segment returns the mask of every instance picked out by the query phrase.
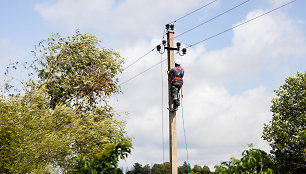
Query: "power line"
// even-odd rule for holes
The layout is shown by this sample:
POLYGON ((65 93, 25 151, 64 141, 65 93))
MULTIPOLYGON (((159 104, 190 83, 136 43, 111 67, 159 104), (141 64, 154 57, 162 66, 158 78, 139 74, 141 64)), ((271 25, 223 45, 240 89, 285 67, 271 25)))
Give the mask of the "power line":
MULTIPOLYGON (((172 23, 174 23, 194 13, 197 11, 198 11, 204 8, 217 1, 218 0, 214 0, 210 2, 209 3, 204 5, 197 9, 179 18, 171 22, 172 23)), ((124 71, 130 67, 135 64, 139 61, 145 57, 153 51, 155 50, 155 46, 153 49, 142 56, 127 66, 123 69, 124 71)), ((164 39, 165 31, 164 29, 163 39, 164 39)))
POLYGON ((155 64, 147 69, 140 73, 125 81, 118 85, 121 85, 126 83, 132 80, 140 75, 141 75, 146 72, 153 68, 154 67, 160 64, 166 60, 168 60, 166 58, 164 59, 160 62, 159 62, 156 64, 155 64))
POLYGON ((188 46, 187 48, 189 48, 196 45, 211 39, 222 34, 232 30, 243 25, 248 23, 259 18, 268 14, 288 5, 296 1, 297 0, 292 0, 294 1, 291 1, 282 5, 267 12, 257 16, 253 18, 239 24, 223 31, 221 32, 204 39, 188 46))
POLYGON ((169 23, 170 24, 172 24, 190 15, 208 6, 217 1, 218 0, 216 0, 209 2, 209 3, 204 5, 197 9, 181 17, 169 23))
MULTIPOLYGON (((163 109, 164 111, 164 105, 163 107, 164 103, 163 101, 164 97, 164 94, 163 85, 164 87, 163 83, 164 85, 163 78, 163 67, 162 62, 161 64, 160 62, 161 68, 161 95, 162 93, 161 102, 161 111, 162 115, 161 113, 162 117, 162 147, 163 151, 162 151, 163 153, 162 154, 163 164, 164 162, 164 114, 163 109)), ((163 61, 163 57, 162 56, 163 54, 161 54, 161 58, 161 62, 163 61)))
POLYGON ((219 14, 216 16, 196 26, 174 37, 175 38, 176 38, 185 34, 205 24, 225 14, 241 6, 250 1, 252 0, 247 0, 239 4, 224 12, 219 14))
POLYGON ((152 52, 157 48, 155 46, 154 48, 139 58, 123 69, 125 70, 132 66, 133 65, 146 56, 152 52))

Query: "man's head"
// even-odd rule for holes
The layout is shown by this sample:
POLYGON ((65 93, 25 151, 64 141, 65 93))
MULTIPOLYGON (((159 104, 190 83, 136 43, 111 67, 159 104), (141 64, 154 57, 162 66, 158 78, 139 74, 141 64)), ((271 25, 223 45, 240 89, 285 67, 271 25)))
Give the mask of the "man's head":
POLYGON ((174 62, 176 66, 180 66, 181 62, 181 60, 179 59, 175 59, 174 62))

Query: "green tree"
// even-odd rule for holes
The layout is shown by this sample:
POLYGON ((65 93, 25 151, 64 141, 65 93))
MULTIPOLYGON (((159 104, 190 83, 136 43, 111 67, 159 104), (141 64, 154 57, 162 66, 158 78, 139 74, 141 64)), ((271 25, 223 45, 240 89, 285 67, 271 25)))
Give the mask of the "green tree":
POLYGON ((195 165, 192 170, 193 173, 197 174, 201 174, 202 170, 202 167, 198 165, 195 165))
POLYGON ((151 168, 149 164, 146 164, 143 168, 144 174, 151 174, 151 168))
POLYGON ((170 164, 169 162, 165 162, 162 164, 154 164, 151 170, 151 174, 170 174, 170 164))
POLYGON ((263 138, 268 141, 272 149, 271 153, 275 155, 275 159, 277 170, 281 173, 293 173, 297 174, 301 173, 305 173, 306 169, 305 157, 306 157, 305 145, 306 135, 306 72, 302 73, 298 71, 297 76, 290 77, 285 80, 285 84, 275 91, 277 97, 273 98, 272 103, 271 110, 273 114, 272 120, 269 124, 265 124, 263 134, 263 138))
POLYGON ((143 174, 144 172, 141 164, 139 163, 135 163, 133 167, 132 172, 134 174, 143 174))
MULTIPOLYGON (((241 159, 237 159, 233 157, 227 162, 222 162, 221 165, 216 165, 215 168, 216 173, 225 174, 246 173, 246 174, 250 173, 267 174, 272 174, 273 172, 272 168, 273 164, 271 158, 268 154, 263 151, 259 149, 255 149, 251 148, 252 149, 245 150, 243 151, 241 159)), ((253 145, 249 145, 250 148, 253 145)))
POLYGON ((208 166, 203 166, 203 169, 201 166, 197 165, 195 165, 192 169, 190 173, 193 174, 191 173, 198 174, 209 174, 210 172, 210 170, 208 166))
POLYGON ((120 92, 117 85, 118 81, 116 75, 122 71, 123 60, 117 52, 100 46, 100 41, 95 36, 88 34, 81 34, 78 30, 73 36, 63 37, 57 34, 52 35, 52 37, 42 41, 34 48, 37 48, 33 52, 35 56, 35 62, 33 66, 38 73, 38 76, 43 84, 46 84, 47 91, 52 99, 50 104, 52 108, 58 103, 62 102, 81 109, 86 110, 91 108, 99 104, 112 94, 120 92))
POLYGON ((117 121, 112 118, 111 113, 106 114, 101 109, 89 112, 85 116, 62 104, 57 106, 52 110, 48 107, 49 99, 45 97, 47 93, 41 89, 38 91, 27 93, 23 96, 14 96, 6 97, 2 96, 0 100, 0 116, 1 120, 0 127, 0 173, 29 173, 39 168, 43 169, 50 166, 59 167, 64 171, 72 171, 73 165, 74 154, 85 154, 87 158, 94 159, 100 153, 104 154, 102 159, 106 162, 110 162, 114 166, 114 162, 118 162, 117 157, 126 157, 130 150, 131 146, 130 139, 126 137, 123 128, 123 122, 117 121), (107 153, 107 147, 117 145, 115 150, 110 150, 111 153, 107 153), (125 147, 117 146, 124 143, 125 147))
POLYGON ((117 52, 104 48, 99 48, 99 42, 96 37, 88 34, 81 34, 77 31, 72 37, 63 38, 56 34, 39 44, 34 52, 35 60, 31 66, 38 72, 39 81, 30 80, 25 88, 21 93, 8 96, 0 96, 0 133, 1 137, 0 148, 0 173, 24 173, 48 171, 56 167, 59 171, 72 173, 85 168, 77 161, 82 155, 87 161, 84 165, 92 162, 97 170, 111 170, 117 167, 118 158, 126 158, 132 148, 131 141, 124 129, 125 123, 114 118, 119 115, 107 104, 106 98, 113 94, 119 92, 116 76, 121 70, 122 59, 117 52))
POLYGON ((203 170, 202 174, 207 174, 211 173, 210 168, 208 166, 204 165, 203 168, 202 172, 203 170))
POLYGON ((186 161, 184 161, 183 165, 178 167, 178 174, 186 174, 191 171, 190 165, 188 165, 186 161))
POLYGON ((78 155, 76 159, 75 159, 77 163, 76 169, 76 173, 83 173, 98 174, 96 173, 102 174, 106 174, 110 173, 117 174, 121 174, 123 173, 121 169, 117 168, 119 159, 125 159, 130 152, 130 149, 132 146, 130 142, 125 140, 122 140, 115 145, 113 144, 108 145, 103 152, 95 155, 94 159, 90 160, 86 159, 87 158, 82 155, 78 155))
POLYGON ((42 90, 35 93, 27 93, 24 97, 16 96, 6 97, 2 96, 0 100, 0 116, 1 120, 0 125, 0 173, 28 173, 36 169, 45 167, 49 164, 53 164, 57 161, 60 163, 65 163, 66 159, 64 157, 70 155, 69 146, 76 135, 72 133, 77 131, 77 128, 70 123, 75 120, 80 121, 77 114, 70 108, 60 105, 56 106, 54 110, 50 110, 48 107, 48 101, 43 94, 45 94, 42 90))

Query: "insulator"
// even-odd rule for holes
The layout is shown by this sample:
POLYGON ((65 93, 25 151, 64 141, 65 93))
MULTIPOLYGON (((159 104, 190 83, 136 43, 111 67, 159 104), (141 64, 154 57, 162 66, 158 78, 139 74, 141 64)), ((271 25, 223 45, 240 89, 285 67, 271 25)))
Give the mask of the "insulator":
POLYGON ((179 47, 180 49, 181 44, 182 43, 178 42, 176 44, 178 49, 179 47))
POLYGON ((171 30, 174 30, 174 24, 171 24, 170 26, 171 30))
POLYGON ((162 43, 165 47, 166 44, 166 40, 163 40, 162 43))
POLYGON ((187 51, 186 47, 185 49, 184 47, 182 50, 183 55, 185 55, 187 51))
POLYGON ((168 31, 169 27, 169 24, 166 24, 166 28, 168 31))
POLYGON ((157 45, 156 47, 158 52, 159 50, 159 53, 161 49, 161 45, 157 45))

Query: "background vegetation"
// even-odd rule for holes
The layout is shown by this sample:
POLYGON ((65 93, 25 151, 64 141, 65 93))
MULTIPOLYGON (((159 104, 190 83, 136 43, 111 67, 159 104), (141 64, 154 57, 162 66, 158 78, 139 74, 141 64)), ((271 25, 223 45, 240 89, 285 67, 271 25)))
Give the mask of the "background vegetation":
MULTIPOLYGON (((0 173, 48 173, 52 171, 56 173, 112 173, 117 170, 118 161, 127 157, 132 147, 131 140, 126 134, 124 129, 125 123, 115 118, 119 116, 107 103, 107 98, 113 94, 119 92, 116 75, 122 71, 121 67, 123 60, 118 53, 100 46, 97 37, 87 34, 82 34, 77 31, 74 35, 63 38, 57 34, 39 43, 34 52, 34 61, 25 68, 30 68, 37 76, 24 83, 24 89, 18 92, 7 91, 1 95, 0 100, 0 173)), ((13 86, 6 84, 7 90, 13 86)), ((10 66, 15 68, 17 63, 10 66)), ((8 69, 7 74, 12 70, 8 69)))

